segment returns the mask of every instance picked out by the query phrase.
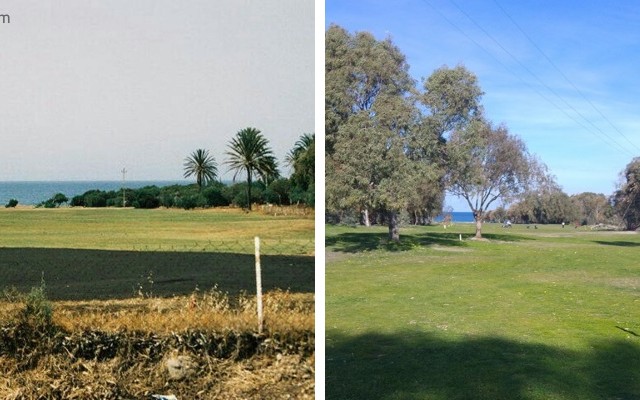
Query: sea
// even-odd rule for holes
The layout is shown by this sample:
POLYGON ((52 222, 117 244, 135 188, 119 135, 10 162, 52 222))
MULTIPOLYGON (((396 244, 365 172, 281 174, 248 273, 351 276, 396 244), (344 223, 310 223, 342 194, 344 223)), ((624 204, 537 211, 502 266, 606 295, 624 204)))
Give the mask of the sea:
MULTIPOLYGON (((469 223, 474 222, 473 212, 465 212, 453 211, 455 212, 451 212, 452 220, 453 223, 469 223)), ((442 222, 444 218, 444 215, 440 215, 435 218, 435 222, 442 222)))
MULTIPOLYGON (((92 181, 0 181, 0 207, 4 206, 12 199, 17 199, 20 205, 36 205, 52 197, 57 193, 62 193, 70 199, 75 196, 80 195, 90 190, 99 190, 103 191, 120 190, 124 187, 134 189, 153 185, 161 187, 179 184, 180 185, 186 185, 194 182, 186 180, 144 180, 142 181, 92 181)), ((463 212, 455 211, 451 213, 453 223, 465 223, 474 222, 473 215, 471 212, 463 212)), ((445 218, 441 215, 435 218, 435 222, 440 222, 445 218)), ((228 184, 231 182, 224 182, 228 184)))
POLYGON ((18 205, 36 205, 50 198, 57 193, 62 193, 70 199, 75 196, 80 195, 90 190, 99 190, 104 191, 121 190, 123 187, 133 189, 154 185, 160 187, 178 184, 183 185, 189 184, 194 182, 184 181, 125 181, 124 183, 121 181, 0 181, 0 207, 4 206, 12 199, 18 200, 18 205))

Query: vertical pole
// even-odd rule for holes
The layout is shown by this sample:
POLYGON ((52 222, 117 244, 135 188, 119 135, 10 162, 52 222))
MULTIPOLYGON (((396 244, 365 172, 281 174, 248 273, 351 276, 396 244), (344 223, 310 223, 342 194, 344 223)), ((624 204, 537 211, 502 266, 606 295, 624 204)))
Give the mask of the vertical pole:
POLYGON ((123 197, 122 202, 122 206, 123 208, 126 207, 125 188, 125 180, 126 168, 123 168, 121 172, 122 172, 123 176, 122 195, 123 197))
POLYGON ((258 334, 262 334, 263 328, 263 318, 262 295, 261 270, 260 257, 260 239, 256 235, 255 240, 255 257, 256 279, 257 305, 258 321, 258 334))

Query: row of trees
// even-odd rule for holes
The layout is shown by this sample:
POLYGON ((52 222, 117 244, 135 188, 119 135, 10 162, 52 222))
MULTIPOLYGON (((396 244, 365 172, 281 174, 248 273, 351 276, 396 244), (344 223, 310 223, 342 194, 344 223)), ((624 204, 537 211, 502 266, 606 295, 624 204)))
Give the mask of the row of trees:
MULTIPOLYGON (((130 207, 147 209, 161 207, 190 209, 229 206, 248 208, 246 183, 239 183, 228 185, 216 181, 201 187, 196 184, 188 185, 172 185, 163 187, 153 186, 148 186, 136 189, 124 189, 124 202, 130 207)), ((91 190, 70 199, 60 192, 38 206, 49 208, 58 207, 66 203, 73 207, 122 207, 123 201, 123 190, 108 191, 96 190, 91 190)), ((267 203, 281 205, 299 204, 293 197, 291 178, 279 178, 266 185, 261 182, 252 182, 251 203, 256 204, 267 203)))
POLYGON ((352 35, 338 25, 331 25, 326 32, 325 68, 326 198, 327 210, 335 216, 358 213, 368 222, 370 213, 375 212, 389 227, 389 238, 398 242, 400 214, 407 213, 417 219, 436 214, 441 210, 446 190, 465 199, 476 219, 476 236, 481 237, 482 222, 489 207, 499 199, 507 202, 529 190, 545 177, 545 168, 536 158, 529 154, 523 142, 503 125, 496 126, 485 117, 480 100, 483 94, 474 75, 463 66, 452 68, 444 66, 421 80, 421 87, 411 78, 405 57, 390 39, 379 41, 366 31, 352 35))
POLYGON ((632 230, 640 228, 640 158, 635 158, 625 169, 620 187, 612 196, 587 192, 571 196, 564 193, 544 164, 528 151, 523 141, 511 133, 505 125, 494 125, 486 116, 480 101, 483 94, 475 76, 463 66, 439 68, 419 83, 410 77, 406 58, 390 39, 378 41, 368 32, 350 33, 336 25, 330 25, 325 34, 325 66, 326 202, 328 221, 354 222, 357 218, 367 226, 372 220, 389 225, 389 239, 399 241, 398 227, 401 216, 411 223, 425 223, 441 213, 446 191, 464 199, 476 220, 476 237, 480 237, 484 220, 510 220, 525 223, 621 224, 632 230), (499 203, 511 206, 493 209, 499 203))
POLYGON ((488 218, 497 221, 502 221, 506 219, 521 223, 575 223, 579 225, 592 225, 601 224, 621 226, 628 230, 636 230, 640 228, 640 158, 634 158, 621 173, 619 188, 610 197, 603 194, 587 192, 568 196, 551 178, 534 190, 526 192, 517 202, 511 204, 509 208, 499 207, 491 212, 488 218))
POLYGON ((615 208, 608 197, 603 194, 592 193, 588 192, 570 196, 562 191, 558 186, 552 190, 540 190, 526 194, 518 201, 506 208, 501 206, 487 214, 487 219, 496 222, 501 222, 507 220, 517 223, 530 224, 559 224, 564 223, 568 224, 585 225, 607 224, 618 225, 620 220, 615 208))
MULTIPOLYGON (((288 154, 285 162, 294 169, 290 180, 285 182, 281 180, 277 162, 268 141, 257 128, 249 128, 241 129, 228 145, 226 154, 228 158, 225 163, 234 174, 233 178, 234 182, 239 175, 246 174, 246 204, 250 211, 253 197, 252 192, 256 178, 265 188, 279 180, 278 187, 282 188, 287 187, 290 192, 286 197, 298 203, 303 203, 313 206, 315 194, 314 190, 315 176, 315 134, 303 134, 288 154)), ((195 176, 197 185, 201 191, 208 186, 216 182, 218 175, 217 163, 208 150, 198 149, 185 159, 184 166, 184 178, 195 176)))
MULTIPOLYGON (((127 205, 139 208, 176 207, 188 209, 199 207, 236 206, 250 209, 253 203, 268 203, 280 205, 303 204, 313 207, 315 200, 315 134, 303 134, 287 155, 285 162, 294 170, 289 178, 284 178, 280 175, 277 162, 268 141, 257 128, 246 128, 239 131, 229 144, 227 148, 225 165, 234 173, 233 178, 234 182, 239 175, 246 174, 246 182, 229 185, 225 185, 218 180, 218 164, 208 150, 198 149, 186 158, 183 165, 185 178, 195 177, 196 185, 174 185, 165 187, 149 186, 143 188, 114 191, 91 190, 70 200, 62 193, 58 193, 38 205, 39 207, 54 208, 67 203, 72 206, 95 207, 120 207, 127 205)), ((16 203, 7 206, 15 207, 16 203)))

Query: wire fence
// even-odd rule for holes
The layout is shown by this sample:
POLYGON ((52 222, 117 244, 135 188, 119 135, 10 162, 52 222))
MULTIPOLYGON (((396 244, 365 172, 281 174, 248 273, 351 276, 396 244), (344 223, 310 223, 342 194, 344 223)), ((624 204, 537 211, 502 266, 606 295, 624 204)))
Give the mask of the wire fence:
MULTIPOLYGON (((237 239, 235 240, 177 241, 145 244, 143 243, 133 244, 131 250, 136 251, 155 252, 199 252, 253 254, 254 250, 254 244, 253 239, 237 239)), ((298 255, 315 256, 315 241, 312 239, 277 239, 261 238, 261 254, 270 255, 298 255)))
MULTIPOLYGON (((162 243, 138 244, 130 249, 120 246, 97 248, 20 248, 0 247, 0 289, 13 288, 25 292, 45 280, 48 292, 52 299, 71 300, 125 298, 151 293, 157 296, 169 296, 192 293, 197 288, 206 289, 216 287, 223 292, 235 295, 244 292, 253 293, 257 291, 254 258, 256 251, 255 237, 235 240, 195 241, 168 244, 162 243)), ((314 239, 260 239, 260 255, 263 261, 262 272, 264 279, 260 284, 263 291, 282 290, 304 293, 313 292, 315 272, 314 239)))

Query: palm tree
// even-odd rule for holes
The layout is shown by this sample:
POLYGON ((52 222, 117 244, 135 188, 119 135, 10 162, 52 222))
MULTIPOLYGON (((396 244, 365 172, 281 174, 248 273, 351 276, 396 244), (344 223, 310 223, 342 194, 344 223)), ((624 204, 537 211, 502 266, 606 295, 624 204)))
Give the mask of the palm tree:
POLYGON ((289 153, 286 157, 286 163, 290 166, 294 166, 299 157, 308 151, 315 142, 315 134, 304 133, 300 138, 295 144, 293 149, 289 153))
POLYGON ((277 163, 272 151, 268 145, 268 141, 261 133, 258 129, 249 127, 239 131, 228 146, 229 151, 225 154, 230 158, 224 163, 229 165, 229 170, 235 171, 233 178, 234 182, 239 173, 246 171, 247 175, 247 202, 249 210, 251 210, 251 184, 255 173, 265 184, 279 177, 279 173, 277 169, 277 163))
POLYGON ((304 133, 295 144, 293 148, 286 157, 286 164, 293 167, 294 171, 291 177, 293 182, 297 185, 302 187, 303 190, 307 190, 308 186, 313 183, 314 179, 315 161, 315 134, 304 133))
POLYGON ((216 179, 218 172, 217 165, 213 156, 210 156, 208 150, 198 149, 185 159, 184 166, 185 171, 183 176, 186 178, 195 175, 197 184, 201 191, 203 186, 216 179))

